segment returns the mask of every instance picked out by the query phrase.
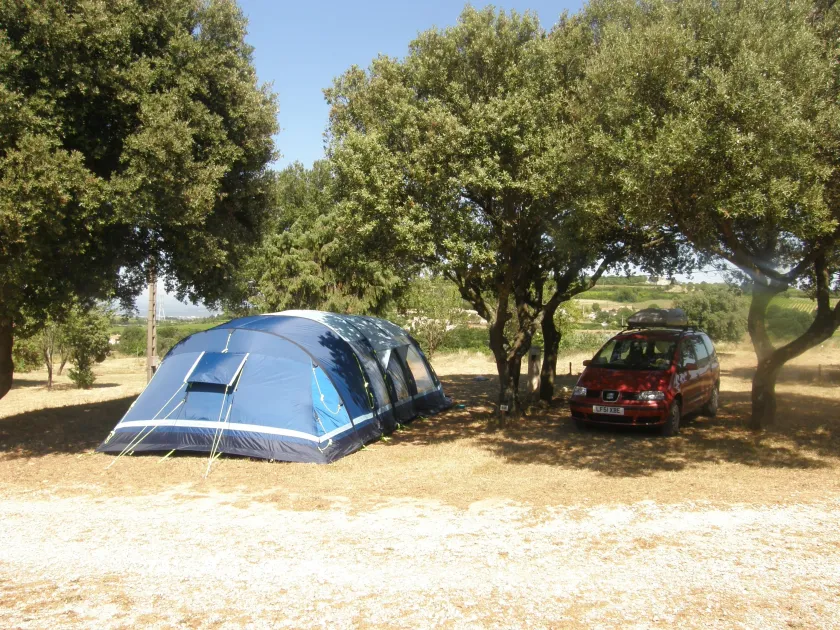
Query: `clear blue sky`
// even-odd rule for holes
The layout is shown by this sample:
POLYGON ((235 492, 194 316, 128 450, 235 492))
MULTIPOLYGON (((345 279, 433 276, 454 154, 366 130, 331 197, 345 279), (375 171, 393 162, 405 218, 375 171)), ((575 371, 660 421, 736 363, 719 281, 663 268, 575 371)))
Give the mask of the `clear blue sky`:
MULTIPOLYGON (((323 134, 327 125, 328 109, 321 90, 331 85, 333 79, 354 64, 365 68, 379 53, 400 58, 406 54, 409 43, 419 32, 435 26, 442 28, 455 23, 466 3, 455 0, 386 1, 381 0, 238 0, 249 21, 248 42, 255 48, 254 57, 259 81, 272 83, 280 102, 279 122, 282 130, 275 139, 282 156, 277 164, 279 168, 298 160, 307 166, 323 155, 323 134)), ((545 0, 504 0, 496 3, 472 2, 473 6, 482 7, 492 3, 499 9, 536 12, 544 28, 551 28, 564 10, 577 11, 582 3, 576 0, 551 1, 545 0)))

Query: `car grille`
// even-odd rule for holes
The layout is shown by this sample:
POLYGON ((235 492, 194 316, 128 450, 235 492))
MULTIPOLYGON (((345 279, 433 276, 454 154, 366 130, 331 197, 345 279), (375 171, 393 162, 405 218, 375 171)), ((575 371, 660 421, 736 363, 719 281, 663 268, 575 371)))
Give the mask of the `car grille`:
MULTIPOLYGON (((620 400, 633 401, 638 400, 638 392, 621 392, 618 398, 614 401, 607 401, 611 403, 616 402, 620 400)), ((590 398, 597 398, 602 399, 602 394, 603 390, 593 389, 587 389, 587 393, 586 396, 590 398)))
POLYGON ((604 402, 608 404, 618 402, 620 398, 620 393, 616 390, 602 390, 602 394, 601 397, 604 402))

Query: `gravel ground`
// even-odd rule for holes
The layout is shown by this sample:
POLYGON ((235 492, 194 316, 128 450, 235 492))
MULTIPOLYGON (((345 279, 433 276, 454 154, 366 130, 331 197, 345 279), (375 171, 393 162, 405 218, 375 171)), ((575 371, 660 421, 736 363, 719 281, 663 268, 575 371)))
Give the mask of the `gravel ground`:
POLYGON ((464 510, 441 503, 393 500, 363 512, 351 510, 351 499, 336 497, 327 510, 287 511, 241 494, 185 494, 177 490, 134 498, 59 497, 37 492, 0 496, 0 628, 125 627, 407 627, 580 627, 827 628, 840 626, 840 500, 778 506, 727 505, 703 503, 658 504, 653 502, 592 507, 531 508, 504 501, 481 501, 464 510))

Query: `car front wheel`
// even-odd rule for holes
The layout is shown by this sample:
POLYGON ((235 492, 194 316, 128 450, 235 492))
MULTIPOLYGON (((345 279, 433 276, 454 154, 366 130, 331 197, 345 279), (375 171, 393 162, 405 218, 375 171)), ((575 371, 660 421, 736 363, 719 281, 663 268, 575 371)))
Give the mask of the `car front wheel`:
POLYGON ((681 415, 681 410, 679 401, 675 400, 671 405, 668 411, 666 423, 662 427, 662 435, 670 437, 671 436, 675 436, 679 431, 681 415))

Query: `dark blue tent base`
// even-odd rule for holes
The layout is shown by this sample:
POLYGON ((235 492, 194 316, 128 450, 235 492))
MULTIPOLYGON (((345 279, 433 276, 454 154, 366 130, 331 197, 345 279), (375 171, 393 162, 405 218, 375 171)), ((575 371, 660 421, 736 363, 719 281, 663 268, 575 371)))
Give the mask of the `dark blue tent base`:
MULTIPOLYGON (((224 431, 217 450, 224 454, 292 462, 328 463, 359 450, 365 442, 365 437, 351 433, 346 436, 322 445, 309 441, 286 438, 280 439, 268 435, 248 433, 237 431, 224 431)), ((209 453, 216 431, 209 429, 196 429, 172 431, 170 427, 158 427, 135 447, 131 453, 182 451, 209 453)), ((118 454, 142 432, 142 428, 136 431, 126 430, 117 432, 108 442, 96 449, 100 452, 118 454)), ((368 430, 367 441, 373 439, 368 430)))
MULTIPOLYGON (((320 443, 309 440, 286 437, 279 438, 268 434, 240 431, 227 427, 222 431, 217 451, 223 454, 291 462, 329 463, 357 451, 364 445, 379 438, 383 432, 375 422, 369 421, 335 439, 320 443)), ((97 448, 97 452, 119 454, 140 437, 139 442, 128 451, 134 453, 167 453, 171 451, 210 453, 214 439, 217 434, 217 429, 173 426, 140 427, 118 430, 104 443, 97 448), (147 437, 141 437, 145 433, 147 437)), ((433 415, 451 407, 452 400, 437 391, 423 398, 423 414, 433 415)))

